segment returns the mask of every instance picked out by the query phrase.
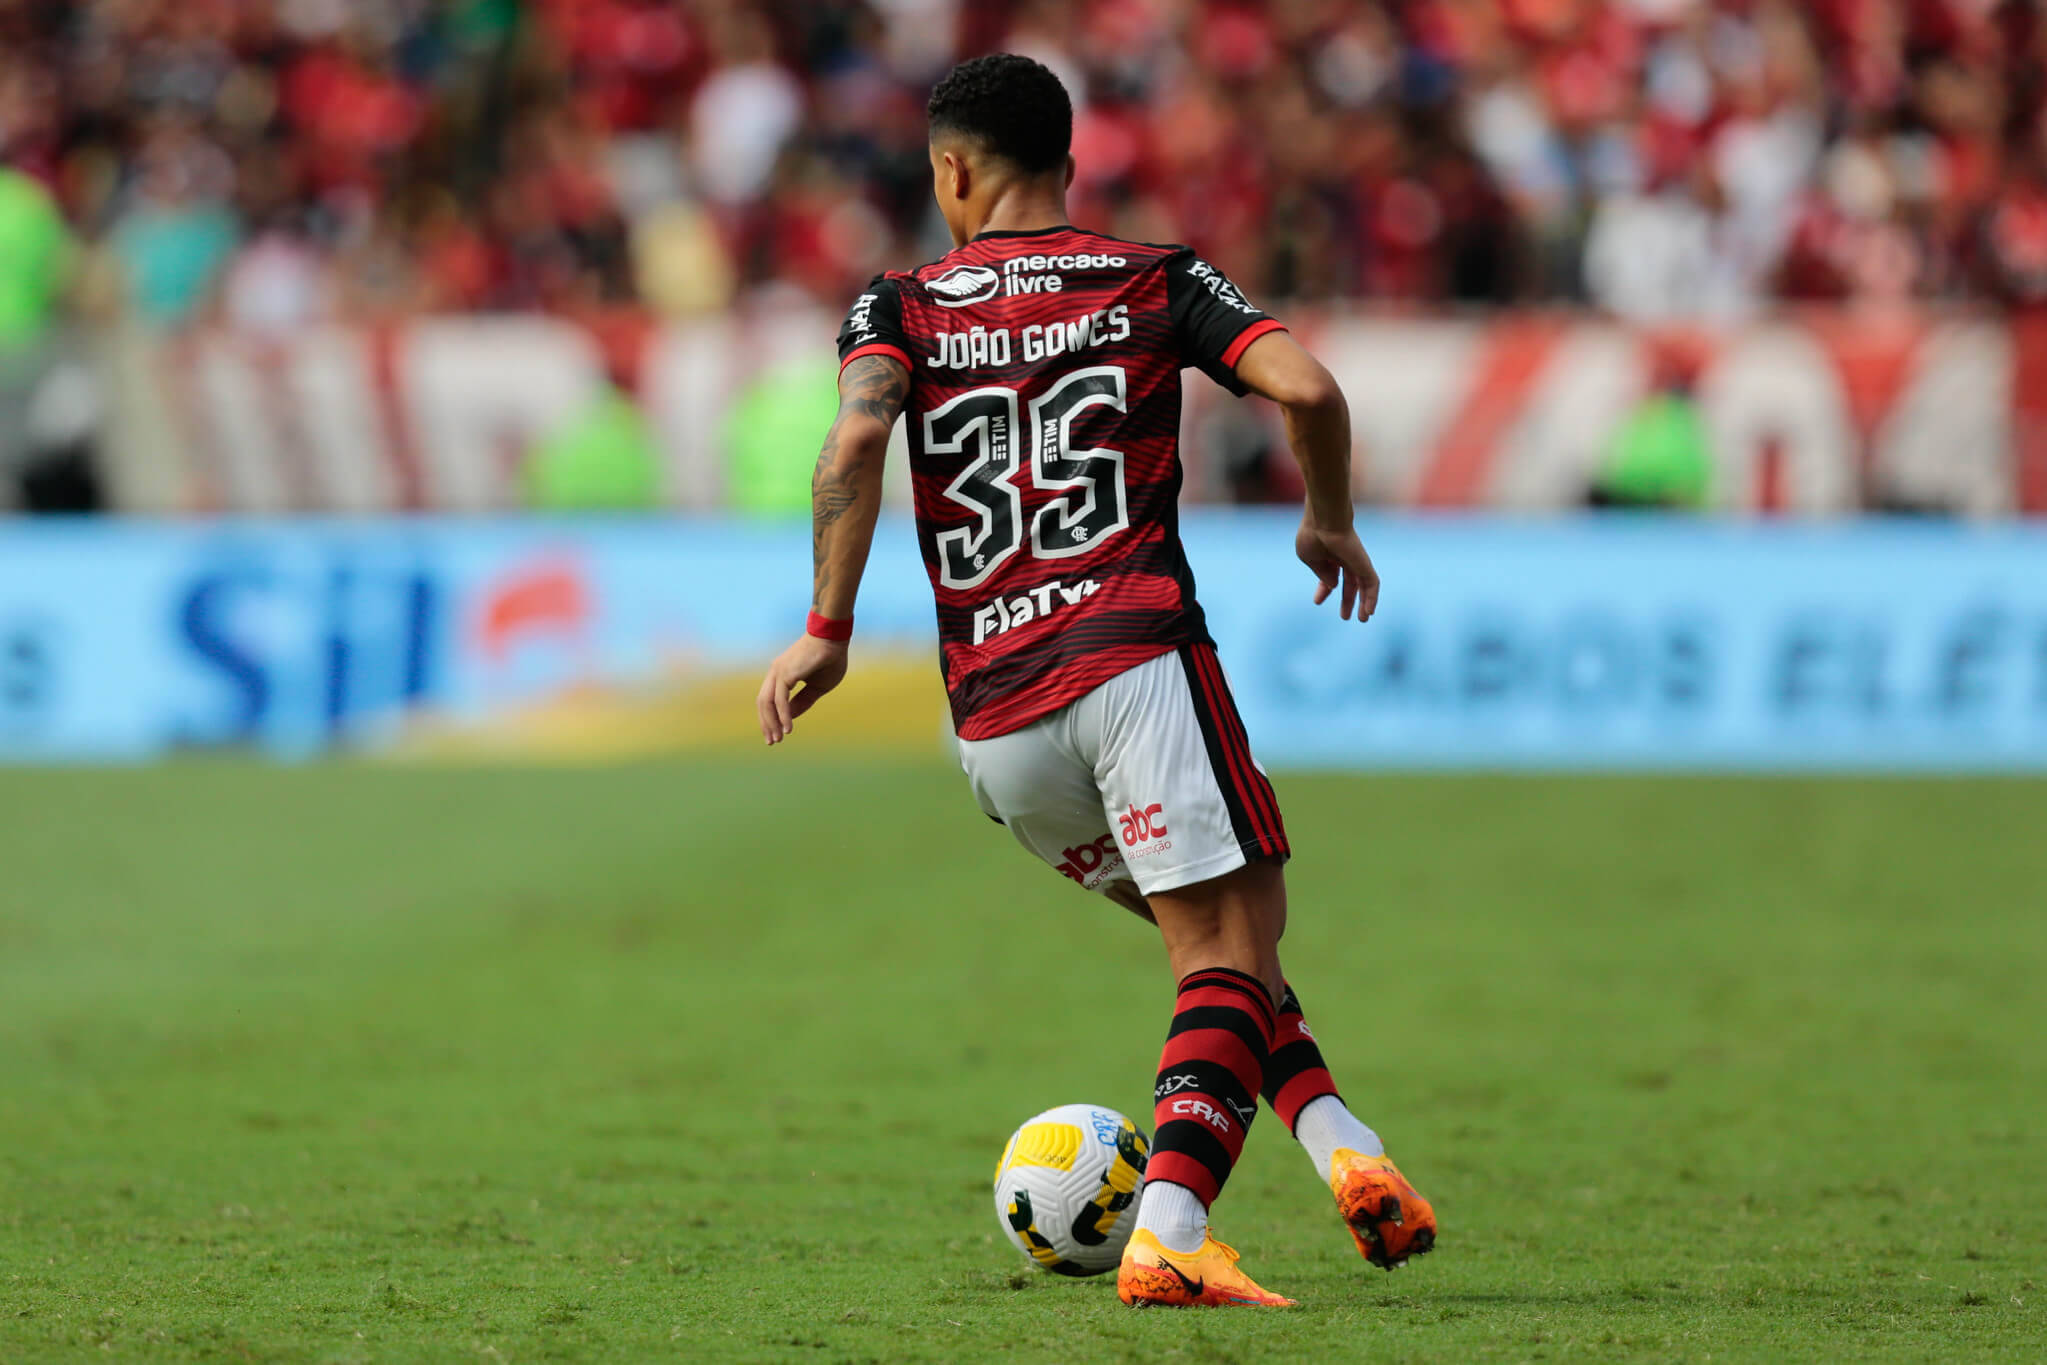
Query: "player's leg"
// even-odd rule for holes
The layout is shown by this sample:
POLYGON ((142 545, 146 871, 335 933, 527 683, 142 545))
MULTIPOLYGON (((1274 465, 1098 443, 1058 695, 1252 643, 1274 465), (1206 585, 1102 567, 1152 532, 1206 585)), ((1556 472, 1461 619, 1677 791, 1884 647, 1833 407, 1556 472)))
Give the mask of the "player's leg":
MULTIPOLYGON (((1105 824, 1093 758, 1074 742, 1077 715, 1099 727, 1100 693, 1116 684, 1112 683, 1058 713, 1012 734, 960 744, 962 765, 984 813, 1006 825, 1019 843, 1086 889, 1095 890, 1154 923, 1154 911, 1131 882, 1120 837, 1105 824)), ((1261 1060, 1273 1026, 1272 999, 1262 981, 1223 971, 1200 973, 1183 985, 1168 1057, 1185 1051, 1207 1078, 1179 1101, 1184 1110, 1205 1094, 1215 1096, 1204 1105, 1229 1105, 1233 1135, 1220 1162, 1199 1131, 1184 1125, 1169 1132, 1155 1113, 1167 1158, 1162 1169, 1158 1140, 1153 1145, 1147 1173, 1175 1168, 1174 1152, 1193 1152, 1208 1165, 1185 1165, 1180 1174, 1213 1197, 1241 1145, 1244 1126, 1256 1114, 1261 1060), (1233 1071, 1210 1070, 1218 1054, 1233 1071)), ((1191 1255, 1168 1254, 1153 1234, 1134 1229, 1130 1246, 1155 1253, 1134 1259, 1127 1249, 1117 1286, 1126 1303, 1287 1305, 1290 1301, 1262 1290, 1235 1268, 1235 1252, 1205 1236, 1205 1203, 1189 1188, 1155 1178, 1146 1184, 1140 1207, 1158 1211, 1175 1192, 1193 1203, 1202 1229, 1191 1255)))
POLYGON ((1271 858, 1259 858, 1218 877, 1174 890, 1155 890, 1145 898, 1160 931, 1175 979, 1183 979, 1202 970, 1224 969, 1250 977, 1263 985, 1267 1003, 1274 1011, 1286 988, 1277 950, 1286 925, 1286 893, 1282 866, 1271 858))
POLYGON ((1099 889, 1110 900, 1149 923, 1156 924, 1156 919, 1146 899, 1133 882, 1125 879, 1106 882, 1099 889))
POLYGON ((1274 990, 1281 981, 1275 944, 1285 916, 1275 865, 1262 861, 1285 850, 1274 820, 1254 836, 1234 823, 1229 802, 1215 784, 1183 657, 1172 653, 1130 670, 1090 696, 1077 711, 1076 742, 1084 756, 1092 756, 1103 803, 1125 861, 1164 937, 1177 985, 1174 1011, 1155 1080, 1154 1137, 1136 1226, 1119 1274, 1119 1295, 1137 1304, 1280 1304, 1286 1301, 1261 1289, 1236 1267, 1234 1252, 1208 1235, 1207 1209, 1222 1192, 1254 1117, 1275 1019, 1274 990), (1247 868, 1247 843, 1260 862, 1247 868))
POLYGON ((1083 723, 1079 737, 1100 736, 1096 765, 1106 812, 1118 827, 1127 864, 1154 914, 1178 989, 1175 1013, 1157 1072, 1154 1142, 1137 1226, 1171 1251, 1192 1252, 1207 1238, 1207 1209, 1221 1193, 1254 1118, 1284 983, 1278 951, 1288 912, 1281 864, 1288 850, 1276 798, 1251 754, 1212 648, 1198 645, 1155 660, 1104 689, 1098 731, 1083 723))
POLYGON ((1116 889, 1129 886, 1125 862, 1118 841, 1104 820, 1090 761, 1074 751, 1071 706, 1019 730, 990 739, 959 742, 959 757, 978 805, 993 820, 1004 825, 1021 846, 1085 889, 1102 892, 1147 918, 1141 899, 1116 889))
MULTIPOLYGON (((1435 1223, 1427 1205, 1385 1160, 1376 1136, 1345 1109, 1281 971, 1278 948, 1288 918, 1283 863, 1289 852, 1275 794, 1251 754, 1232 696, 1212 649, 1196 647, 1179 652, 1179 688, 1155 675, 1156 690, 1140 699, 1146 715, 1166 721, 1138 727, 1113 741, 1115 762, 1103 764, 1105 803, 1111 813, 1139 805, 1132 791, 1168 791, 1151 833, 1169 836, 1169 846, 1151 854, 1143 842, 1125 852, 1163 935, 1177 979, 1216 969, 1241 973, 1262 982, 1275 1007, 1259 1089, 1313 1155, 1326 1144, 1330 1155, 1318 1161, 1318 1175, 1330 1186, 1361 1250, 1374 1264, 1391 1265, 1432 1245, 1435 1223), (1200 880, 1221 865, 1233 870, 1200 880)), ((1190 1200, 1168 1189, 1153 1208, 1149 1194, 1140 1208, 1139 1229, 1152 1225, 1183 1246, 1192 1241, 1214 1195, 1190 1200)), ((1170 1118, 1164 1099, 1155 1120, 1163 1132, 1170 1118)), ((1172 1086, 1174 1073, 1162 1063, 1160 1088, 1172 1086)))
POLYGON ((1147 896, 1178 984, 1174 1013, 1156 1075, 1153 1146, 1137 1226, 1175 1252, 1197 1252, 1208 1237, 1208 1213, 1232 1173, 1256 1113, 1277 1016, 1267 979, 1278 980, 1277 940, 1284 902, 1274 902, 1278 866, 1260 861, 1211 880, 1147 896))
MULTIPOLYGON (((1283 872, 1275 861, 1259 861, 1214 881, 1147 897, 1186 1000, 1188 984, 1204 985, 1223 972, 1239 980, 1255 977, 1278 996, 1258 1090, 1308 1153, 1320 1180, 1329 1187, 1362 1255, 1372 1264, 1389 1270, 1433 1248, 1437 1228, 1432 1208, 1390 1161, 1377 1134, 1351 1113, 1339 1095, 1294 992, 1280 973, 1278 947, 1287 914, 1283 872)), ((1155 1202, 1148 1194, 1140 1207, 1138 1230, 1152 1229, 1170 1249, 1198 1247, 1207 1236, 1207 1213, 1230 1169, 1217 1163, 1217 1144, 1194 1141, 1211 1165, 1194 1172, 1179 1158, 1160 1161, 1172 1124, 1185 1121, 1166 1112, 1176 1101, 1161 1097, 1150 1177, 1190 1187, 1188 1196, 1173 1188, 1155 1202), (1219 1174, 1211 1188, 1198 1177, 1219 1174)), ((1160 1090, 1179 1091, 1188 1080, 1170 1041, 1160 1068, 1160 1090)), ((1228 1165, 1242 1148, 1239 1136, 1228 1165)))
POLYGON ((1119 1273, 1119 1294, 1128 1303, 1285 1305, 1290 1301, 1261 1288, 1237 1267, 1235 1251, 1211 1235, 1208 1214, 1238 1162, 1256 1110, 1276 1016, 1266 977, 1278 978, 1277 935, 1284 902, 1274 900, 1278 865, 1261 861, 1204 882, 1146 896, 1177 980, 1174 1012, 1155 1078, 1154 1137, 1135 1229, 1119 1273))
MULTIPOLYGON (((1378 1137, 1344 1106, 1290 987, 1279 973, 1276 943, 1285 926, 1286 894, 1278 860, 1270 864, 1270 882, 1258 884, 1259 903, 1230 910, 1248 917, 1237 937, 1270 933, 1272 961, 1259 969, 1280 1004, 1261 1092, 1314 1160, 1319 1178, 1328 1184, 1362 1254, 1373 1264, 1389 1269, 1433 1247, 1436 1228, 1432 1209, 1387 1159, 1378 1137)), ((1247 854, 1284 859, 1288 853, 1275 795, 1250 754, 1248 741, 1226 679, 1212 649, 1198 647, 1184 651, 1186 676, 1219 788, 1224 793, 1247 854), (1276 844, 1258 838, 1262 833, 1276 838, 1276 844)))
POLYGON ((1291 985, 1284 985, 1262 1088, 1263 1097, 1305 1150, 1321 1180, 1330 1187, 1361 1254, 1372 1264, 1389 1270, 1433 1248, 1437 1232, 1433 1209, 1391 1163, 1377 1134, 1353 1114, 1341 1099, 1291 985))
MULTIPOLYGON (((1389 1269, 1433 1248, 1436 1228, 1432 1208, 1392 1164, 1378 1135, 1351 1112, 1340 1096, 1291 985, 1280 979, 1278 1008, 1259 1090, 1308 1155, 1320 1181, 1329 1186, 1362 1254, 1373 1264, 1389 1269)), ((1278 942, 1285 923, 1285 888, 1278 864, 1260 861, 1213 883, 1148 898, 1179 980, 1218 968, 1254 975, 1268 983, 1278 978, 1278 942)), ((1170 1193, 1150 1214, 1175 1245, 1197 1244, 1205 1233, 1206 1205, 1170 1193)), ((1161 1087, 1174 1083, 1168 1067, 1161 1063, 1161 1087)), ((1163 1178, 1154 1162, 1154 1179, 1163 1178)))
MULTIPOLYGON (((1386 1157, 1377 1136, 1344 1106, 1293 994, 1278 970, 1276 944, 1285 924, 1286 901, 1283 877, 1274 861, 1257 930, 1269 923, 1274 949, 1269 983, 1279 1004, 1262 1092, 1316 1163, 1318 1177, 1328 1185, 1361 1253, 1373 1264, 1388 1269, 1432 1248, 1436 1230, 1433 1211, 1386 1157)), ((1198 646, 1184 652, 1186 675, 1219 787, 1229 799, 1233 822, 1241 827, 1247 854, 1285 858, 1287 850, 1275 795, 1250 755, 1248 739, 1214 650, 1198 646), (1277 846, 1254 837, 1263 831, 1277 837, 1277 846)))

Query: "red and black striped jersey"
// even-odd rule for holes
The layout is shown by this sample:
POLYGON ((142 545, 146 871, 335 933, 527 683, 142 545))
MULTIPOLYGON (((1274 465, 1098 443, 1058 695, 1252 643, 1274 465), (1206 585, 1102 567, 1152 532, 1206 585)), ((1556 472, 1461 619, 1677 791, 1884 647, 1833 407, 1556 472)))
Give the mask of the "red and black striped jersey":
POLYGON ((838 339, 842 365, 869 353, 893 356, 911 371, 905 415, 920 546, 936 598, 943 671, 959 736, 974 740, 1008 733, 1060 708, 1119 673, 1169 650, 1210 641, 1178 532, 1180 370, 1193 365, 1241 395, 1233 369, 1246 346, 1281 325, 1250 304, 1226 278, 1185 247, 1132 243, 1069 227, 984 234, 932 264, 877 276, 849 310, 838 339))

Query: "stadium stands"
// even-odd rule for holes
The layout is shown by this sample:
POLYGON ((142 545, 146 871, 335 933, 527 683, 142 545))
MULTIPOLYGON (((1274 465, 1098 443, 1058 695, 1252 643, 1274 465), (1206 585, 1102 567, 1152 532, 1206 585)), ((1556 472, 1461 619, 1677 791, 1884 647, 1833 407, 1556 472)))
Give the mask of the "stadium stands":
POLYGON ((932 253, 920 106, 929 83, 959 53, 1009 46, 1054 65, 1080 101, 1078 215, 1127 236, 1190 241, 1262 296, 1462 304, 1585 300, 1630 318, 1744 315, 1775 297, 2037 300, 2047 295, 2047 30, 2030 4, 1993 0, 1281 0, 1259 4, 1177 0, 821 0, 804 4, 687 0, 381 0, 145 0, 86 6, 17 0, 0 6, 0 154, 50 187, 91 251, 101 303, 170 323, 209 313, 252 327, 447 310, 582 309, 638 296, 667 317, 718 311, 741 296, 797 293, 834 308, 880 264, 932 253))

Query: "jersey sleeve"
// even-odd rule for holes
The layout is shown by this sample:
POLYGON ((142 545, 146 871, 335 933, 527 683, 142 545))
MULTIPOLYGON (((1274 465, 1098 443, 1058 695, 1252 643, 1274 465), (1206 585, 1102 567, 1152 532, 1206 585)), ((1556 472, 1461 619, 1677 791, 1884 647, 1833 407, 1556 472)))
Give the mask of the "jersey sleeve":
POLYGON ((857 357, 873 354, 888 355, 909 368, 913 368, 910 343, 904 330, 899 283, 885 274, 876 276, 849 309, 837 338, 841 369, 857 357))
POLYGON ((1225 275, 1190 251, 1181 251, 1166 261, 1169 306, 1174 334, 1184 364, 1197 367, 1229 391, 1240 396, 1248 392, 1235 375, 1235 367, 1244 350, 1258 338, 1270 332, 1284 330, 1284 325, 1247 301, 1241 292, 1225 275))

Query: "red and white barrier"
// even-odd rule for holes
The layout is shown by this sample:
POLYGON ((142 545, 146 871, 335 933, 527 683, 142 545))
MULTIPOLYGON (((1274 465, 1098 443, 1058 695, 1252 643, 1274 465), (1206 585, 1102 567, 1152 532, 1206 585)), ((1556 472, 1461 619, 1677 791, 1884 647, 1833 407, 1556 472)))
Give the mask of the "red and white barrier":
MULTIPOLYGON (((1721 331, 1652 336, 1600 321, 1543 316, 1428 321, 1308 314, 1291 320, 1342 381, 1354 408, 1359 493, 1368 501, 1399 506, 1551 509, 1577 504, 1620 424, 1659 371, 1677 362, 1690 372, 1717 463, 1716 500, 1723 508, 1846 513, 1875 500, 1945 507, 1981 516, 2047 512, 2047 345, 2035 325, 1984 317, 1807 315, 1721 331)), ((118 420, 111 439, 117 499, 138 511, 491 513, 520 507, 520 464, 534 444, 573 419, 613 373, 640 398, 661 451, 664 502, 681 509, 715 509, 725 501, 730 411, 763 375, 799 369, 819 374, 820 431, 828 417, 832 316, 805 309, 597 335, 571 322, 541 317, 424 319, 392 327, 316 329, 286 340, 210 332, 146 342, 111 371, 118 420)), ((1191 497, 1221 496, 1204 423, 1228 397, 1190 373, 1186 452, 1191 497)), ((787 457, 807 468, 815 451, 792 448, 787 457)))

